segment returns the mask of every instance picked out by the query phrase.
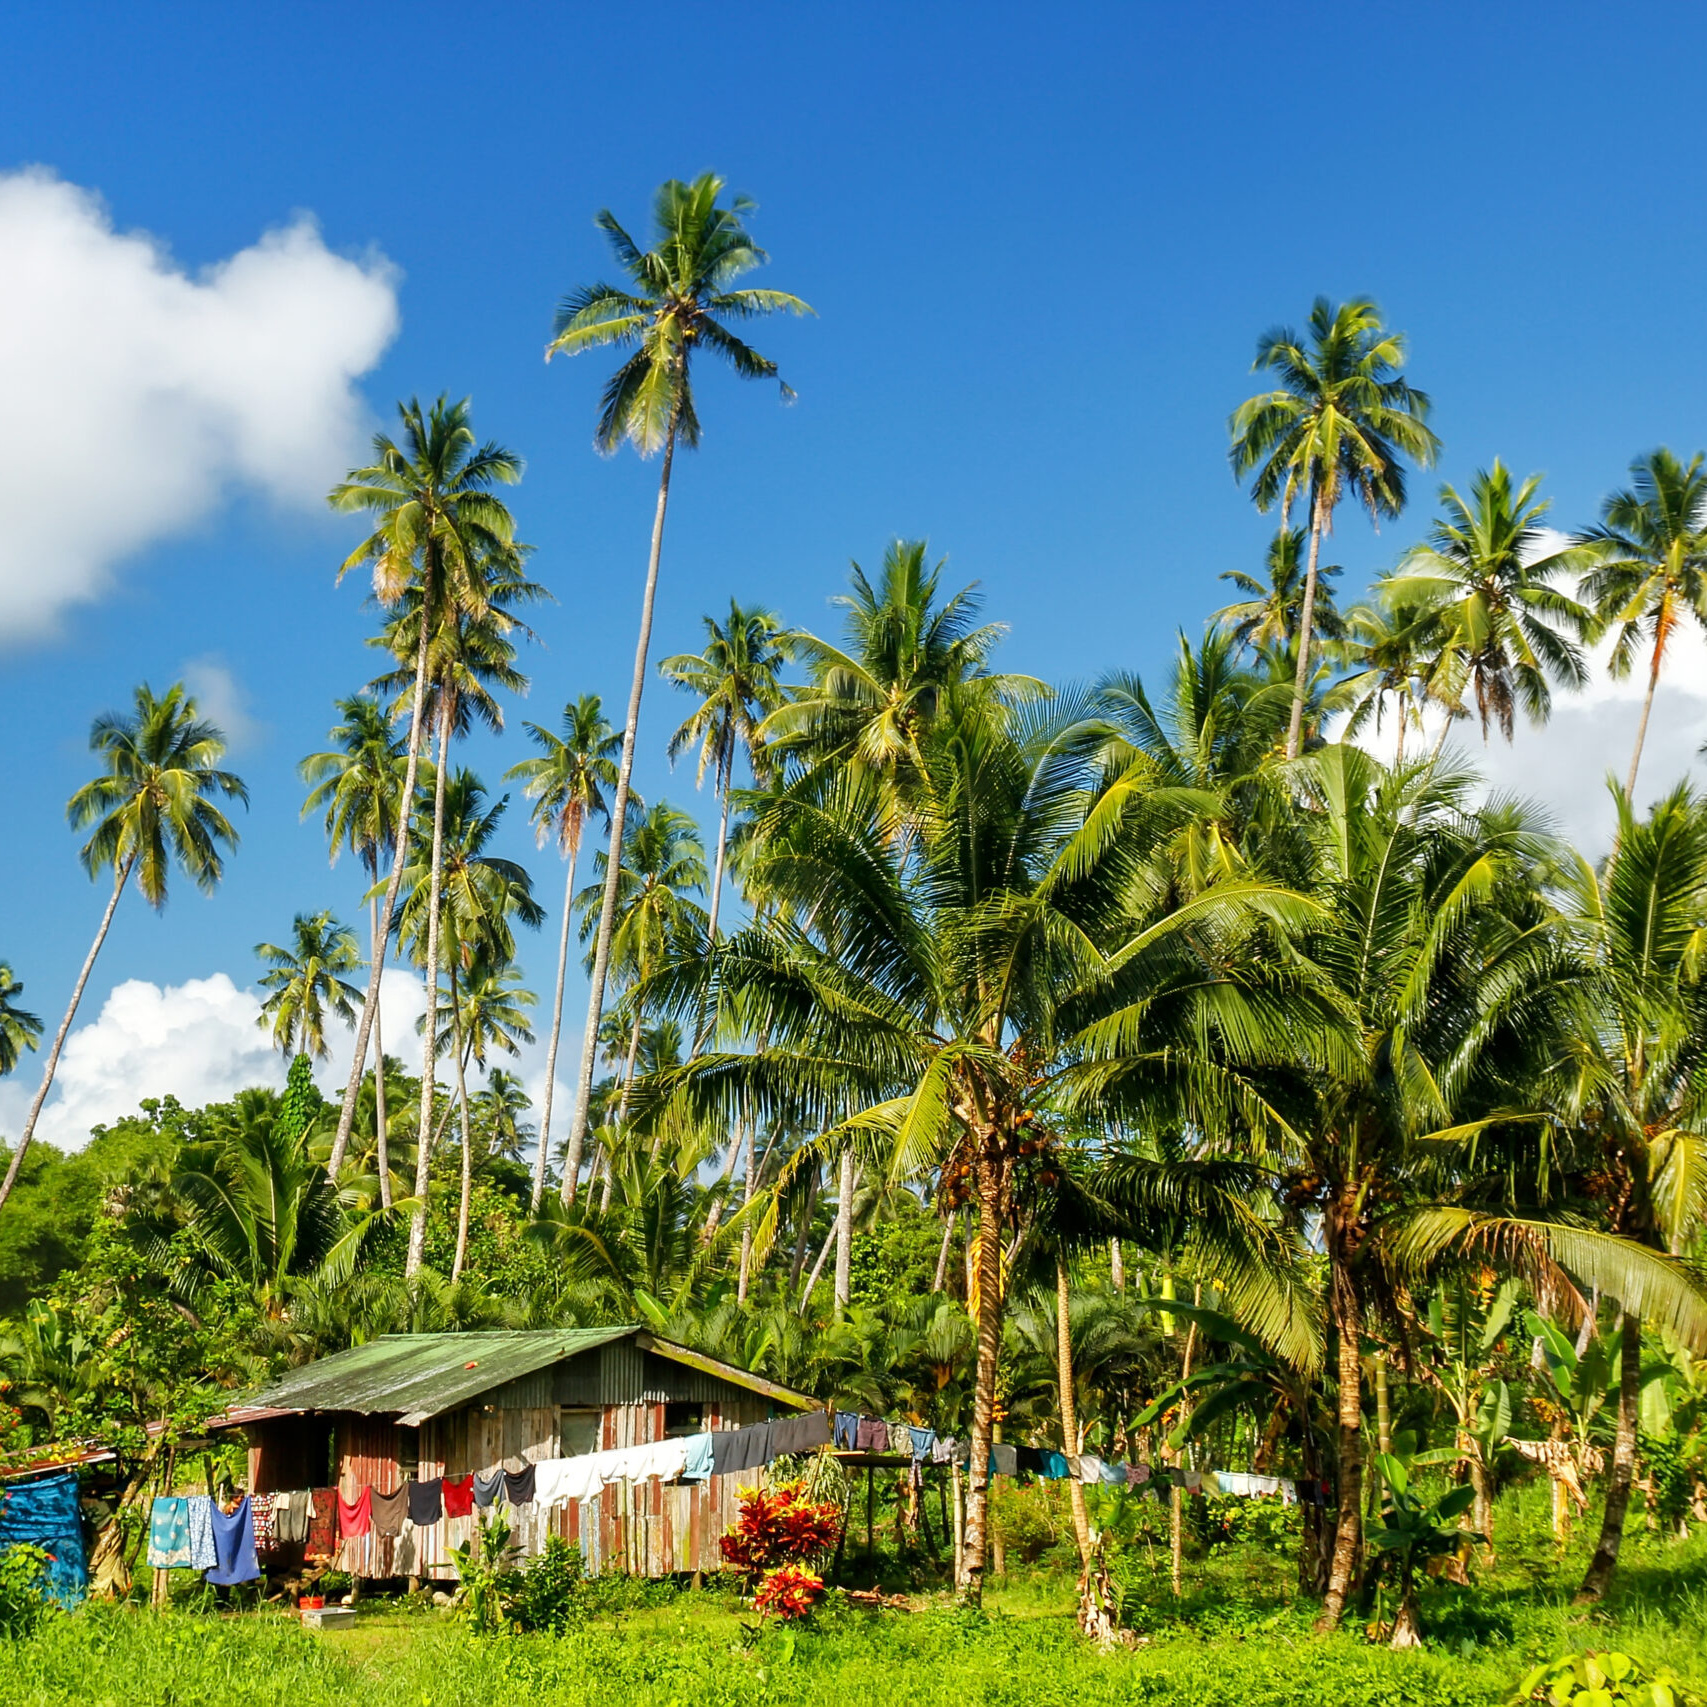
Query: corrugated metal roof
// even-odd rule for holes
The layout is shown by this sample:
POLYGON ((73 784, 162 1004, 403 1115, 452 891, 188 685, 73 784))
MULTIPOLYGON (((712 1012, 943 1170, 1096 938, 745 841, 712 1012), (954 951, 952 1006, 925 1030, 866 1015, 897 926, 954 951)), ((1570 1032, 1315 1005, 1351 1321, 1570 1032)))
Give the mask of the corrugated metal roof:
POLYGON ((635 1325, 592 1329, 388 1335, 304 1366, 252 1396, 249 1404, 277 1411, 345 1411, 363 1414, 402 1413, 412 1419, 429 1417, 468 1401, 493 1388, 561 1360, 639 1332, 635 1325))

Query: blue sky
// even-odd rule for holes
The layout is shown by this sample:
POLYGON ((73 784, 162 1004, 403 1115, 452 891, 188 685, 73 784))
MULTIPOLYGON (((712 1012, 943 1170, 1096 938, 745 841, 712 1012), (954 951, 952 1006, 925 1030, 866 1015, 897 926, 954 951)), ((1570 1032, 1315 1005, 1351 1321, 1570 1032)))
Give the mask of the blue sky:
MULTIPOLYGON (((1413 377, 1434 395, 1445 478, 1462 483, 1494 456, 1546 475, 1562 525, 1586 520, 1637 451, 1707 443, 1698 77, 1707 22, 1690 8, 1204 6, 704 7, 664 3, 641 12, 539 7, 33 7, 13 15, 0 76, 0 172, 36 165, 103 198, 117 231, 147 231, 192 278, 308 213, 328 248, 395 289, 398 332, 353 384, 368 431, 406 394, 472 394, 477 425, 528 458, 514 504, 538 574, 558 595, 525 662, 535 686, 503 742, 473 742, 467 757, 491 779, 524 752, 515 725, 590 689, 622 702, 656 469, 589 445, 603 358, 541 362, 556 298, 610 268, 591 216, 603 205, 640 227, 655 183, 712 167, 757 199, 770 283, 807 297, 819 318, 757 329, 800 401, 708 373, 700 393, 706 444, 680 468, 666 551, 654 655, 696 646, 698 617, 737 596, 822 628, 850 556, 871 564, 892 535, 924 535, 1012 630, 1006 663, 1057 680, 1165 667, 1173 635, 1225 600, 1219 571, 1257 566, 1268 531, 1226 470, 1226 415, 1249 389, 1253 340, 1274 321, 1301 321, 1314 294, 1371 293, 1411 340, 1413 377)), ((334 700, 372 673, 361 589, 332 581, 354 531, 248 464, 110 563, 99 596, 56 608, 53 631, 0 637, 12 736, 0 757, 9 838, 0 945, 44 1015, 59 1014, 103 899, 78 870, 62 803, 87 772, 86 727, 142 678, 161 686, 187 669, 235 719, 234 759, 254 799, 219 897, 177 891, 162 919, 126 902, 81 1016, 92 1022, 116 983, 254 976, 251 945, 320 905, 358 916, 353 872, 328 870, 318 826, 299 824, 295 761, 322 742, 334 700)), ((1492 759, 1497 779, 1535 789, 1588 834, 1605 766, 1623 760, 1634 711, 1618 698, 1492 759)), ((0 329, 8 433, 28 436, 59 390, 17 323, 0 329)), ((1333 552, 1359 585, 1423 531, 1437 476, 1421 476, 1408 515, 1378 536, 1348 514, 1333 552)), ((7 505, 100 513, 123 447, 14 490, 7 505)), ((654 681, 643 723, 640 786, 693 805, 692 773, 668 774, 661 747, 687 704, 654 681)), ((1694 752, 1699 698, 1663 700, 1656 789, 1694 752)), ((50 588, 61 571, 47 539, 0 556, 0 579, 50 588)), ((518 805, 509 839, 555 904, 559 871, 532 847, 518 805)), ((524 962, 544 1000, 551 978, 550 929, 524 962)))

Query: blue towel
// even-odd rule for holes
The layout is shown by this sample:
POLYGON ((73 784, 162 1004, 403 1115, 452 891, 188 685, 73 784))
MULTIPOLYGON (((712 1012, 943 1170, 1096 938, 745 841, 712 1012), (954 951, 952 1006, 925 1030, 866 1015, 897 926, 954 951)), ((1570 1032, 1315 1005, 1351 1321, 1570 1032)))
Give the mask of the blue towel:
POLYGON ((707 1481, 713 1473, 713 1437, 710 1431, 688 1437, 685 1442, 687 1453, 686 1463, 682 1473, 682 1480, 693 1482, 707 1481))
POLYGON ((934 1431, 928 1428, 910 1427, 908 1431, 910 1436, 912 1455, 915 1462, 920 1462, 930 1458, 936 1437, 934 1431))
POLYGON ((218 1586, 232 1586, 259 1578, 262 1574, 256 1560, 252 1512, 249 1498, 246 1493, 229 1516, 215 1505, 212 1512, 212 1524, 218 1563, 206 1576, 207 1582, 218 1586))
POLYGON ((193 1561, 191 1546, 188 1498, 173 1496, 157 1496, 152 1504, 147 1560, 150 1568, 189 1568, 193 1561))
POLYGON ((1041 1452, 1042 1464, 1040 1474, 1047 1479, 1066 1479, 1071 1475, 1065 1455, 1056 1451, 1045 1449, 1041 1452))
POLYGON ((76 1476, 60 1473, 37 1481, 0 1485, 0 1551, 20 1542, 41 1547, 52 1556, 47 1575, 47 1595, 67 1609, 78 1604, 87 1592, 88 1578, 76 1476))

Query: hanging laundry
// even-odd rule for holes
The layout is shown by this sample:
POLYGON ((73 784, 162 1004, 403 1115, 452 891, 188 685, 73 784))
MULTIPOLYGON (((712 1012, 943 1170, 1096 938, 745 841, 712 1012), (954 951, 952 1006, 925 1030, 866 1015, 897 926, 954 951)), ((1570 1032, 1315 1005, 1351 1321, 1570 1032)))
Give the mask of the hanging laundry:
POLYGON ((1201 1472, 1190 1469, 1179 1471, 1179 1484, 1188 1495, 1197 1496, 1202 1495, 1204 1478, 1201 1472))
POLYGON ((1126 1466, 1127 1474, 1126 1479, 1129 1485, 1143 1485, 1151 1481, 1152 1471, 1150 1465, 1138 1463, 1130 1463, 1126 1466))
POLYGON ((1046 1474, 1044 1454, 1041 1450, 1031 1446, 1021 1445, 1016 1448, 1016 1463, 1017 1473, 1041 1476, 1046 1474))
POLYGON ((443 1514, 442 1478, 433 1478, 425 1481, 410 1479, 405 1484, 408 1519, 416 1528, 429 1527, 439 1522, 443 1514))
POLYGON ((371 1492, 370 1508, 373 1532, 378 1535, 394 1537, 401 1534, 404 1521, 408 1514, 409 1496, 405 1486, 384 1494, 376 1489, 371 1492))
POLYGON ((1063 1453, 1050 1449, 1045 1449, 1041 1454, 1043 1465, 1041 1473, 1047 1479, 1066 1479, 1071 1475, 1067 1458, 1063 1453))
POLYGON ((274 1544, 273 1510, 275 1497, 270 1492, 250 1494, 252 1522, 255 1544, 259 1550, 270 1550, 274 1544))
POLYGON ((278 1492, 274 1494, 272 1518, 275 1540, 282 1545, 305 1543, 309 1537, 314 1508, 314 1497, 311 1490, 278 1492))
POLYGON ((474 1473, 474 1504, 482 1511, 494 1506, 505 1490, 507 1472, 501 1467, 486 1473, 474 1473))
POLYGON ((780 1419, 772 1423, 772 1456, 799 1456, 813 1452, 831 1443, 834 1429, 829 1414, 823 1411, 812 1411, 802 1415, 780 1419))
POLYGON ((339 1498, 336 1488, 318 1488, 311 1491, 311 1513, 304 1562, 330 1562, 337 1550, 339 1529, 339 1498))
POLYGON ((442 1483, 444 1517, 450 1519, 471 1516, 474 1500, 474 1478, 472 1474, 466 1474, 460 1477, 445 1476, 442 1483))
POLYGON ((930 1458, 936 1443, 936 1436, 934 1430, 927 1428, 909 1427, 908 1432, 910 1438, 913 1461, 916 1465, 930 1458))
POLYGON ((256 1559, 251 1497, 244 1495, 229 1515, 215 1507, 212 1512, 212 1525, 217 1561, 215 1567, 207 1572, 206 1581, 216 1586, 234 1586, 260 1578, 262 1573, 256 1559))
POLYGON ((1089 1454, 1080 1454, 1077 1458, 1069 1461, 1069 1467, 1076 1479, 1086 1484, 1100 1483, 1103 1479, 1104 1462, 1099 1458, 1089 1454))
POLYGON ((1129 1465, 1105 1461, 1101 1469, 1101 1480, 1106 1485, 1121 1486, 1128 1484, 1130 1473, 1129 1465))
POLYGON ((931 1460, 933 1464, 945 1464, 954 1462, 959 1444, 954 1438, 938 1435, 933 1442, 931 1452, 931 1460))
POLYGON ((213 1502, 210 1496, 203 1494, 188 1497, 191 1561, 191 1568, 202 1571, 211 1570, 217 1566, 218 1559, 212 1522, 213 1502))
POLYGON ((152 1504, 147 1559, 148 1566, 159 1569, 188 1568, 192 1563, 187 1497, 157 1496, 152 1504))
POLYGON ((38 1480, 0 1484, 0 1550, 19 1542, 40 1546, 51 1555, 47 1576, 47 1596, 68 1609, 83 1600, 88 1583, 77 1477, 61 1472, 38 1480))
POLYGON ((767 1422, 732 1431, 717 1431, 713 1433, 713 1453, 714 1475, 747 1472, 764 1466, 773 1455, 770 1449, 773 1425, 767 1422))
POLYGON ((713 1473, 713 1433, 707 1432, 688 1437, 685 1441, 686 1453, 681 1479, 692 1482, 703 1482, 709 1479, 713 1473))
POLYGON ((372 1510, 373 1493, 371 1486, 358 1489, 353 1499, 346 1499, 341 1490, 337 1494, 338 1519, 339 1535, 345 1539, 367 1534, 373 1529, 372 1510))
POLYGON ((856 1449, 862 1452, 879 1453, 886 1451, 888 1444, 888 1424, 878 1420, 862 1416, 859 1420, 856 1433, 856 1449))
POLYGON ((527 1462, 520 1471, 505 1471, 505 1487, 506 1499, 512 1507, 519 1508, 535 1503, 536 1465, 527 1462))
POLYGON ((1018 1450, 1013 1444, 998 1442, 992 1444, 990 1455, 990 1474, 1014 1477, 1019 1471, 1018 1450))
POLYGON ((857 1450, 857 1433, 860 1417, 855 1413, 839 1411, 835 1415, 833 1432, 835 1448, 843 1450, 857 1450))

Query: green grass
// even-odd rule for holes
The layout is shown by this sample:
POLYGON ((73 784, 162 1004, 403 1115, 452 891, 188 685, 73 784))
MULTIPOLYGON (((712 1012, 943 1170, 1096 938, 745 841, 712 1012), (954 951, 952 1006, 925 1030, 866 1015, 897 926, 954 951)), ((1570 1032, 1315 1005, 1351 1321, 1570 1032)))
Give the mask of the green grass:
POLYGON ((1147 1586, 1131 1610, 1147 1641, 1137 1651, 1098 1655, 1071 1626, 1072 1580, 1049 1561, 992 1590, 987 1617, 957 1613, 942 1593, 916 1595, 913 1612, 872 1612, 832 1602, 807 1629, 770 1629, 752 1641, 737 1603, 724 1591, 641 1591, 631 1611, 603 1611, 566 1636, 472 1637, 453 1616, 423 1607, 375 1600, 349 1632, 307 1634, 283 1613, 96 1607, 52 1619, 28 1640, 0 1645, 0 1707, 471 1707, 529 1707, 612 1702, 648 1707, 940 1707, 1050 1707, 1188 1703, 1195 1707, 1480 1707, 1502 1701, 1533 1661, 1568 1651, 1617 1646, 1707 1692, 1707 1534, 1683 1543, 1633 1533, 1616 1593, 1605 1607, 1584 1611, 1568 1604, 1581 1564, 1581 1543, 1560 1560, 1533 1511, 1519 1500, 1502 1512, 1499 1565, 1472 1591, 1432 1589, 1427 1610, 1435 1638, 1426 1652, 1398 1655, 1370 1644, 1357 1628, 1323 1639, 1309 1633, 1310 1608, 1288 1594, 1290 1560, 1251 1542, 1212 1551, 1191 1561, 1189 1593, 1177 1602, 1163 1584, 1147 1586))

